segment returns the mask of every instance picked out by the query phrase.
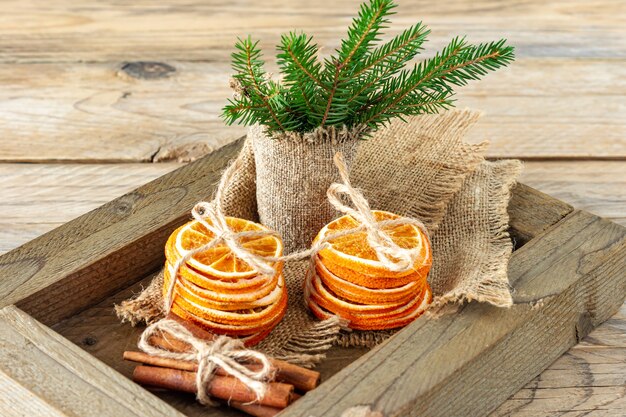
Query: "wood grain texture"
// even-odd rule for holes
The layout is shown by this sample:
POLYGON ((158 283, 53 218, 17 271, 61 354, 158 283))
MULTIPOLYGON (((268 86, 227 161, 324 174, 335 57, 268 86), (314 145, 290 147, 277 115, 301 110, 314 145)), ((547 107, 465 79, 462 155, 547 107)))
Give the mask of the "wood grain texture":
POLYGON ((418 320, 405 328, 394 337, 340 372, 320 387, 286 410, 285 416, 339 416, 343 410, 353 406, 366 405, 389 416, 431 416, 484 415, 494 409, 526 383, 529 377, 537 375, 572 346, 584 338, 595 325, 615 312, 623 302, 626 294, 626 229, 620 226, 584 212, 576 211, 514 253, 509 268, 509 276, 514 288, 514 306, 510 309, 499 309, 488 305, 468 304, 458 313, 434 321, 418 320))
MULTIPOLYGON (((66 0, 25 2, 9 0, 0 19, 0 125, 0 161, 148 161, 166 156, 172 149, 202 144, 206 153, 242 135, 243 127, 225 127, 217 116, 230 94, 227 81, 230 72, 228 61, 236 37, 249 32, 258 38, 271 58, 280 33, 299 28, 315 35, 325 54, 337 47, 360 0, 315 2, 266 0, 262 3, 247 2, 190 1, 155 5, 148 2, 86 1, 77 6, 66 0)), ((626 122, 619 116, 626 110, 623 98, 626 91, 626 22, 623 3, 618 0, 534 1, 511 3, 455 0, 442 5, 424 1, 402 2, 387 39, 409 24, 422 20, 434 30, 424 55, 431 55, 457 33, 467 34, 470 40, 483 41, 506 37, 517 47, 518 60, 514 65, 460 91, 458 105, 482 109, 487 116, 469 136, 474 140, 490 139, 493 143, 489 152, 492 157, 515 157, 626 158, 626 122)))
POLYGON ((15 248, 49 231, 177 168, 182 165, 173 163, 164 164, 0 164, 0 250, 0 254, 15 248))
POLYGON ((211 195, 223 168, 239 149, 241 141, 225 147, 196 162, 187 165, 102 206, 0 257, 0 276, 12 278, 0 280, 0 307, 16 303, 31 315, 47 324, 54 323, 135 282, 142 277, 161 266, 164 260, 163 250, 164 244, 171 231, 186 220, 193 205, 198 201, 211 195))
POLYGON ((3 416, 14 415, 92 415, 117 417, 122 416, 182 416, 169 406, 119 374, 109 367, 15 307, 10 306, 0 310, 0 394, 3 399, 0 405, 0 412, 3 416), (12 406, 6 403, 12 401, 12 406))
POLYGON ((515 394, 492 413, 492 417, 509 417, 588 416, 622 417, 626 408, 626 363, 623 352, 626 347, 624 335, 626 331, 626 303, 619 312, 553 363, 549 368, 515 394))
MULTIPOLYGON (((129 56, 140 56, 144 60, 171 60, 218 61, 226 59, 235 37, 247 32, 263 35, 263 46, 272 47, 278 42, 280 33, 299 28, 317 35, 320 41, 329 49, 339 47, 338 33, 344 33, 361 1, 357 0, 334 2, 327 0, 311 3, 296 1, 266 0, 262 3, 246 2, 190 1, 155 4, 146 0, 135 1, 131 4, 114 1, 84 1, 80 5, 64 0, 37 3, 11 0, 5 2, 5 10, 0 21, 2 39, 0 61, 11 63, 56 62, 95 62, 127 60, 129 56)), ((626 57, 626 46, 620 36, 623 32, 624 4, 615 0, 608 0, 505 3, 489 0, 469 3, 463 0, 453 0, 442 4, 420 1, 402 3, 402 13, 394 19, 398 25, 408 26, 417 19, 427 21, 436 31, 432 43, 437 47, 463 29, 469 36, 481 40, 507 34, 517 45, 521 54, 534 57, 626 57)))
MULTIPOLYGON (((137 341, 143 327, 134 328, 127 324, 122 324, 114 313, 113 306, 137 293, 150 282, 151 276, 117 293, 78 314, 60 322, 53 326, 53 330, 57 332, 126 377, 131 378, 133 369, 136 364, 122 360, 122 355, 125 350, 137 350, 137 341)), ((155 391, 154 394, 161 398, 181 412, 190 417, 197 416, 211 417, 216 416, 241 416, 240 412, 223 407, 218 409, 206 408, 197 403, 193 396, 165 391, 155 391)), ((366 353, 368 349, 350 349, 332 348, 327 358, 317 369, 322 373, 322 379, 326 380, 360 356, 366 353)))
POLYGON ((577 208, 586 210, 626 226, 626 162, 620 161, 605 161, 601 162, 581 161, 575 162, 557 161, 526 162, 520 181, 569 204, 577 208))
POLYGON ((508 208, 510 233, 516 247, 521 246, 540 234, 563 218, 573 210, 571 206, 546 194, 532 188, 522 183, 516 184, 512 193, 508 208))

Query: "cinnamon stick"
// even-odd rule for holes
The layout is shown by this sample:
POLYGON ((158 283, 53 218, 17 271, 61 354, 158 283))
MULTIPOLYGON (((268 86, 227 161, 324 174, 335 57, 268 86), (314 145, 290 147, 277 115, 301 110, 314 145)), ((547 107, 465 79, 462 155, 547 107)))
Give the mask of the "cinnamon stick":
MULTIPOLYGON (((287 362, 270 358, 270 362, 275 371, 277 381, 288 383, 292 385, 297 389, 306 392, 310 391, 319 386, 320 380, 320 373, 315 371, 291 364, 287 362)), ((176 352, 187 352, 191 347, 190 345, 173 337, 168 337, 152 336, 148 341, 153 345, 176 352)), ((248 364, 251 369, 259 368, 260 364, 248 364)), ((169 367, 177 369, 190 370, 186 367, 184 369, 176 366, 156 365, 169 367)), ((213 338, 215 336, 209 333, 213 338)), ((142 362, 148 364, 152 363, 142 362)), ((181 364, 180 366, 187 366, 181 364)))
MULTIPOLYGON (((277 371, 279 380, 292 384, 298 389, 305 392, 312 390, 320 385, 320 374, 318 372, 282 361, 270 358, 270 360, 277 371)), ((214 340, 216 335, 202 328, 190 321, 181 318, 171 312, 167 316, 168 319, 174 320, 182 325, 196 337, 205 340, 214 340)), ((189 345, 174 338, 170 337, 172 341, 179 349, 182 348, 186 351, 191 347, 189 345)))
MULTIPOLYGON (((236 401, 242 403, 252 403, 281 409, 287 407, 291 400, 294 389, 292 385, 276 382, 268 383, 268 388, 265 395, 257 402, 256 394, 235 377, 215 375, 209 383, 208 390, 209 395, 219 399, 236 401)), ((197 393, 195 373, 175 369, 138 365, 133 372, 133 380, 139 384, 191 393, 197 393)))
MULTIPOLYGON (((196 372, 198 367, 196 362, 151 356, 143 352, 129 351, 124 351, 122 359, 143 364, 148 365, 181 370, 191 372, 196 372)), ((215 372, 219 375, 226 375, 222 369, 218 368, 215 372)))

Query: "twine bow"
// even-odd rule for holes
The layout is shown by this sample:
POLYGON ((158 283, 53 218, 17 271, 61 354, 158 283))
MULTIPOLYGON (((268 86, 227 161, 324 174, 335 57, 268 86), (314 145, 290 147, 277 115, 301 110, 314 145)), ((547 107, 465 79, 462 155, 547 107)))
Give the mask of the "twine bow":
MULTIPOLYGON (((276 271, 273 263, 283 259, 279 257, 262 256, 252 253, 240 244, 243 238, 250 237, 279 236, 276 232, 268 230, 235 232, 230 228, 222 209, 222 201, 225 188, 229 184, 243 162, 238 157, 225 171, 218 186, 213 203, 201 202, 195 205, 191 212, 194 219, 215 235, 213 239, 207 243, 184 253, 170 269, 170 282, 164 302, 165 311, 169 312, 173 302, 176 281, 180 268, 191 258, 197 254, 208 250, 220 244, 225 244, 236 257, 242 260, 259 273, 270 276, 274 275, 276 271)), ((181 233, 176 239, 181 239, 181 233)))
MULTIPOLYGON (((258 399, 263 397, 267 388, 266 381, 271 377, 271 367, 268 358, 259 352, 245 349, 242 340, 220 336, 209 342, 196 337, 180 324, 172 320, 163 319, 147 327, 140 339, 138 346, 146 353, 161 357, 176 359, 197 361, 198 369, 196 374, 197 398, 202 404, 214 405, 207 392, 207 387, 218 366, 225 370, 228 374, 239 380, 255 393, 258 399), (193 350, 183 353, 175 352, 151 345, 148 340, 156 333, 168 334, 190 345, 193 350), (240 363, 255 360, 263 365, 259 371, 252 371, 240 363)), ((225 244, 236 257, 242 260, 259 273, 270 276, 276 273, 273 263, 281 260, 281 257, 268 257, 251 253, 240 243, 243 238, 252 237, 277 236, 277 233, 269 230, 234 232, 229 226, 222 209, 222 201, 225 189, 241 166, 243 160, 239 158, 225 170, 218 187, 213 203, 199 202, 192 210, 192 217, 201 224, 214 235, 210 242, 186 252, 179 258, 169 270, 171 278, 164 302, 165 314, 169 313, 172 306, 179 270, 188 260, 198 253, 208 250, 220 244, 225 244)), ((181 238, 180 233, 177 239, 181 238)))
POLYGON ((226 372, 239 380, 255 393, 258 401, 265 395, 267 388, 266 381, 272 378, 272 367, 267 357, 256 351, 245 349, 242 341, 224 336, 219 336, 212 341, 208 342, 195 337, 190 331, 174 320, 163 319, 147 327, 140 337, 138 347, 145 352, 150 355, 179 360, 197 361, 199 367, 196 373, 197 399, 204 405, 215 405, 208 394, 206 389, 218 366, 226 372), (151 337, 156 335, 170 335, 183 342, 191 346, 190 352, 175 352, 152 345, 149 341, 151 337), (262 365, 259 370, 254 371, 241 364, 247 362, 256 362, 262 365))
MULTIPOLYGON (((199 202, 192 210, 192 217, 215 235, 210 242, 188 251, 181 256, 170 269, 171 277, 164 302, 165 312, 169 313, 172 305, 179 269, 195 254, 208 250, 222 243, 226 245, 236 257, 242 260, 259 273, 269 275, 275 274, 274 263, 306 258, 310 258, 312 263, 317 253, 330 245, 332 240, 361 231, 365 231, 369 245, 373 248, 380 262, 391 271, 406 271, 411 270, 420 252, 417 248, 408 249, 398 246, 385 231, 385 227, 409 224, 417 226, 427 235, 426 227, 419 220, 403 217, 391 220, 377 221, 363 194, 351 185, 346 164, 341 153, 336 153, 334 160, 343 183, 332 183, 327 192, 329 201, 337 210, 352 217, 359 223, 357 227, 330 234, 319 240, 307 250, 280 257, 262 256, 250 252, 239 242, 245 237, 277 236, 276 232, 267 230, 255 231, 233 232, 228 225, 226 218, 222 210, 222 200, 225 188, 229 184, 242 163, 240 157, 226 169, 219 184, 213 203, 199 202), (341 200, 341 194, 348 195, 355 208, 345 205, 341 200)), ((181 325, 173 320, 162 320, 149 326, 141 336, 139 347, 149 354, 168 358, 198 361, 198 369, 196 379, 198 400, 204 404, 212 404, 206 389, 209 382, 218 366, 241 381, 261 399, 267 388, 265 381, 270 377, 271 367, 266 356, 258 352, 245 349, 242 341, 223 336, 217 337, 214 341, 208 342, 197 338, 181 325), (157 332, 174 336, 192 347, 192 351, 183 353, 174 352, 151 345, 148 341, 157 332), (248 360, 257 360, 264 366, 258 371, 251 371, 239 362, 248 360)), ((309 273, 315 268, 311 267, 309 273)))
POLYGON ((385 228, 392 226, 409 225, 416 225, 428 239, 428 233, 424 224, 416 219, 405 217, 389 220, 377 221, 371 209, 367 200, 362 193, 351 185, 349 178, 348 169, 341 153, 337 152, 334 157, 334 162, 337 167, 343 183, 334 183, 328 188, 327 195, 330 203, 339 211, 352 217, 359 223, 357 227, 330 234, 319 240, 308 252, 311 257, 329 245, 332 240, 361 231, 365 231, 368 243, 375 252, 379 261, 392 272, 403 272, 411 270, 420 253, 419 248, 403 248, 395 243, 389 234, 385 232, 385 228), (347 194, 355 208, 345 205, 341 200, 341 194, 347 194))

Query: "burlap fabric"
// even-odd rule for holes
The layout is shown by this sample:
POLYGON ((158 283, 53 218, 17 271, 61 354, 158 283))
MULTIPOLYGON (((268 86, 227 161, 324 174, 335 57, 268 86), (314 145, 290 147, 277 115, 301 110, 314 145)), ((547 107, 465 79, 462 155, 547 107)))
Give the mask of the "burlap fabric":
MULTIPOLYGON (((360 144, 351 175, 353 184, 363 190, 372 207, 418 218, 426 224, 432 234, 434 262, 429 278, 435 297, 432 318, 441 313, 443 307, 471 300, 486 302, 507 307, 511 302, 506 270, 512 247, 507 231, 508 223, 507 206, 511 188, 521 168, 518 161, 485 162, 482 155, 487 144, 470 145, 463 141, 464 134, 478 119, 479 113, 465 110, 411 118, 407 124, 398 120, 360 144)), ((286 264, 284 271, 289 297, 288 313, 276 329, 259 345, 259 349, 275 357, 304 365, 314 365, 332 344, 364 346, 372 346, 388 337, 393 332, 343 332, 341 319, 318 321, 309 314, 303 301, 302 284, 309 261, 299 261, 286 264)), ((225 213, 256 220, 255 205, 258 201, 258 213, 264 212, 280 224, 286 222, 291 230, 310 227, 305 233, 290 235, 294 247, 305 247, 321 227, 306 220, 294 222, 294 218, 282 218, 258 190, 263 180, 251 154, 259 147, 258 161, 277 155, 277 151, 260 150, 259 145, 270 139, 260 139, 254 147, 254 139, 259 133, 253 131, 242 151, 247 162, 240 176, 229 188, 230 195, 224 207, 225 213), (257 199, 250 197, 255 188, 257 199)), ((289 201, 299 205, 319 206, 320 200, 306 200, 303 196, 319 195, 319 183, 312 194, 304 183, 315 177, 315 171, 309 171, 297 181, 282 184, 282 177, 311 161, 281 162, 289 166, 283 171, 276 167, 265 167, 262 175, 272 175, 283 185, 269 187, 265 198, 279 199, 286 193, 290 193, 289 201)), ((133 323, 158 318, 161 300, 158 289, 160 284, 158 280, 135 298, 116 307, 120 317, 133 323)), ((280 155, 314 160, 316 154, 311 151, 291 151, 280 155)), ((284 208, 301 215, 297 208, 284 208)))
POLYGON ((355 156, 364 129, 358 128, 350 130, 331 127, 304 134, 285 132, 267 136, 261 126, 256 125, 249 129, 248 138, 252 145, 256 169, 256 198, 260 223, 281 234, 285 247, 285 252, 290 253, 307 248, 321 228, 335 218, 337 212, 326 199, 326 192, 331 184, 339 180, 339 175, 333 161, 333 157, 338 150, 343 153, 346 164, 350 167, 355 156))

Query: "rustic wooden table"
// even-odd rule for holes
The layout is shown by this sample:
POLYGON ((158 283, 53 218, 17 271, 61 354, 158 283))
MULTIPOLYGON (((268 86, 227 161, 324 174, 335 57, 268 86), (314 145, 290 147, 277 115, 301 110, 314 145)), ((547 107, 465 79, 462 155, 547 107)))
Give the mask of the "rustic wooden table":
MULTIPOLYGON (((241 127, 225 127, 217 115, 228 95, 229 54, 236 36, 251 33, 268 49, 278 42, 279 34, 297 27, 311 33, 328 51, 336 47, 360 1, 251 1, 229 2, 188 0, 184 2, 114 1, 30 1, 6 0, 0 19, 0 254, 7 251, 135 187, 180 166, 177 157, 198 156, 245 134, 241 127)), ((506 37, 517 47, 518 61, 511 67, 459 92, 458 105, 481 109, 486 114, 470 140, 491 139, 490 158, 520 158, 527 162, 522 181, 558 198, 622 224, 626 223, 626 3, 622 0, 562 0, 511 2, 452 0, 445 2, 399 0, 396 29, 422 20, 433 29, 426 56, 458 33, 465 33, 474 42, 506 37)), ((494 415, 534 416, 581 415, 623 416, 626 405, 626 304, 619 314, 591 334, 500 407, 494 415)))

